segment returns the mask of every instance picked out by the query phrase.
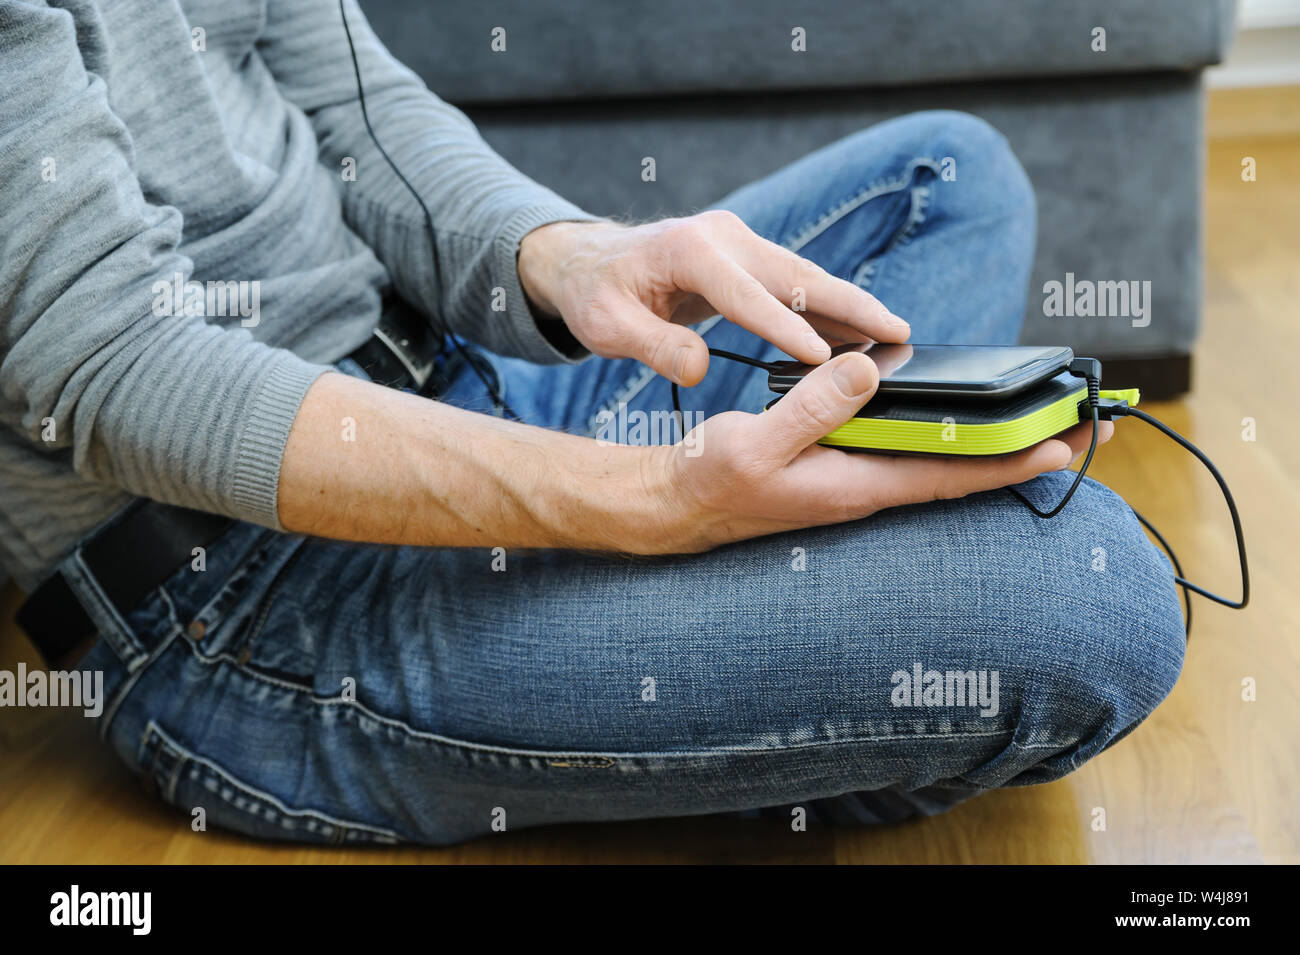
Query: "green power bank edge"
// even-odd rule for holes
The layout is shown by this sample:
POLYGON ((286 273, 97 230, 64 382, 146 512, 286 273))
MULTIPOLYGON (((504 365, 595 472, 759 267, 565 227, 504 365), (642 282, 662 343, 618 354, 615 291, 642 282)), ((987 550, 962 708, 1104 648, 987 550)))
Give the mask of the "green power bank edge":
MULTIPOLYGON (((875 397, 862 408, 854 418, 820 440, 820 444, 844 449, 898 453, 976 456, 1002 455, 1018 451, 1065 431, 1084 420, 1078 405, 1087 398, 1087 386, 1081 379, 1064 372, 1014 396, 996 400, 965 399, 953 397, 875 397)), ((1100 397, 1127 401, 1130 406, 1137 406, 1140 395, 1137 389, 1102 391, 1100 397)), ((765 407, 770 408, 781 398, 777 397, 765 407)))

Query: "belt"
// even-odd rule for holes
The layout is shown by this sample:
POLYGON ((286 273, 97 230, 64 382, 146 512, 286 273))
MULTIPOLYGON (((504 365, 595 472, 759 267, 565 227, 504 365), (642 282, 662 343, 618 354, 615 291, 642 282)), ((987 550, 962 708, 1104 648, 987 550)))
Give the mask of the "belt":
MULTIPOLYGON (((236 523, 234 519, 139 498, 80 544, 82 568, 94 578, 105 598, 123 616, 191 559, 194 547, 206 547, 236 523)), ((423 393, 432 382, 435 360, 444 342, 424 318, 396 299, 390 301, 370 339, 349 355, 375 383, 423 393)), ((71 670, 96 642, 99 629, 59 570, 38 586, 18 610, 14 619, 31 640, 49 670, 71 670)))
POLYGON ((348 356, 358 363, 373 382, 389 387, 413 390, 421 394, 430 383, 436 359, 444 344, 443 336, 433 330, 430 323, 399 299, 391 299, 372 334, 366 341, 348 356))

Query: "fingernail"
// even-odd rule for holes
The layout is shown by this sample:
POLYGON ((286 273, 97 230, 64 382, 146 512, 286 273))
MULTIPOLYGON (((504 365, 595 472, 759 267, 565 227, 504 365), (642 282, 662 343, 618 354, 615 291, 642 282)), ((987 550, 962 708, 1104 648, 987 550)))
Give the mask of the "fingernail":
POLYGON ((852 398, 858 397, 869 389, 873 383, 869 363, 855 358, 842 361, 833 369, 832 376, 837 388, 845 397, 852 398))
POLYGON ((910 329, 910 325, 905 321, 893 313, 886 311, 885 316, 887 322, 891 327, 895 327, 901 329, 910 329))
POLYGON ((673 378, 679 385, 683 382, 687 364, 691 350, 689 346, 679 346, 675 352, 672 365, 673 371, 673 378))
POLYGON ((831 350, 830 345, 815 332, 807 332, 804 337, 805 341, 811 349, 820 354, 829 357, 831 350))

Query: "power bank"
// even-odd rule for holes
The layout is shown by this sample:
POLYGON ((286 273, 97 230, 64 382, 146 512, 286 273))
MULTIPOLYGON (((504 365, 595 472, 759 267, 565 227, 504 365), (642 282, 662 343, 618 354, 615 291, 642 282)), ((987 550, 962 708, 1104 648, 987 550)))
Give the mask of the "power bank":
MULTIPOLYGON (((1090 419, 1081 414, 1080 406, 1087 398, 1087 385, 1082 379, 1065 372, 1006 399, 970 399, 954 397, 877 395, 862 408, 854 418, 820 440, 821 444, 845 449, 901 453, 975 456, 1006 454, 1021 450, 1090 419)), ((1139 389, 1101 391, 1101 398, 1127 401, 1130 406, 1138 405, 1139 389)), ((780 396, 765 406, 771 409, 780 396)))

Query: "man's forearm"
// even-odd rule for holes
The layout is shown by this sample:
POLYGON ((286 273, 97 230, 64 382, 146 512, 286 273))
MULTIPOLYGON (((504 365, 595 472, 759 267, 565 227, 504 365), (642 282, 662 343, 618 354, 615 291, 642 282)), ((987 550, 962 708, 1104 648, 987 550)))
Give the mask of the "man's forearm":
POLYGON ((279 516, 287 530, 344 540, 428 546, 507 547, 568 547, 625 551, 655 549, 666 510, 654 457, 663 449, 616 446, 476 414, 338 374, 325 374, 312 385, 294 422, 283 459, 279 481, 279 516))

